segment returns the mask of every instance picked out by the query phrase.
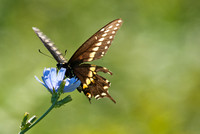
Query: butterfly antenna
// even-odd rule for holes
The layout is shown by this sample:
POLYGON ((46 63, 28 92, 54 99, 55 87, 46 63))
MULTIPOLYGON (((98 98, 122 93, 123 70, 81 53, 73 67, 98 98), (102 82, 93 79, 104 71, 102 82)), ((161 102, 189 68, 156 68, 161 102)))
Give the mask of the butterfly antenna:
POLYGON ((67 52, 67 50, 66 48, 64 56, 66 56, 67 52))
POLYGON ((38 48, 39 53, 40 53, 50 58, 54 59, 54 58, 44 53, 39 49, 38 48))

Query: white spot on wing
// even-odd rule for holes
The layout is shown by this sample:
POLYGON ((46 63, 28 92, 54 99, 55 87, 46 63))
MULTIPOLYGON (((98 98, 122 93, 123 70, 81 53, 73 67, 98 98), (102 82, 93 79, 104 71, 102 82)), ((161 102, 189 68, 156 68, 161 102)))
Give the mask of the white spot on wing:
POLYGON ((101 93, 102 96, 106 96, 107 94, 103 92, 104 93, 101 93))
POLYGON ((112 39, 113 37, 114 36, 110 36, 109 39, 112 39))
POLYGON ((119 26, 121 24, 117 23, 116 26, 119 26))
POLYGON ((112 25, 108 27, 109 29, 113 27, 113 25, 112 25))
POLYGON ((92 61, 93 60, 92 56, 91 58, 87 59, 87 61, 92 61))
POLYGON ((95 99, 97 99, 101 96, 99 95, 97 95, 96 94, 95 99))
POLYGON ((86 83, 88 86, 91 82, 89 78, 86 79, 86 83))
POLYGON ((105 86, 102 88, 107 89, 108 89, 108 86, 105 86))
POLYGON ((89 70, 94 71, 95 71, 96 67, 90 67, 89 70))
POLYGON ((95 51, 98 51, 99 47, 95 47, 91 50, 95 51))
POLYGON ((118 23, 121 23, 122 22, 121 18, 119 21, 118 19, 118 23))
POLYGON ((91 98, 91 94, 87 94, 89 95, 87 97, 91 98))
POLYGON ((92 83, 96 83, 95 82, 93 78, 90 78, 90 80, 92 83))
POLYGON ((99 31, 104 31, 105 29, 104 28, 99 31))
POLYGON ((111 41, 107 41, 107 44, 110 44, 111 41))
POLYGON ((115 34, 115 31, 112 31, 112 34, 115 34))
POLYGON ((109 72, 106 72, 111 75, 113 75, 109 72))
POLYGON ((89 57, 93 58, 95 56, 96 52, 93 52, 89 54, 89 57))
POLYGON ((97 41, 103 41, 104 39, 105 38, 101 38, 97 41))
MULTIPOLYGON (((99 46, 103 43, 101 42, 97 43, 94 45, 99 46)), ((102 38, 101 37, 101 39, 102 39, 102 38)), ((104 38, 103 37, 103 39, 104 39, 104 38)))
POLYGON ((104 37, 108 34, 106 33, 101 36, 104 37))
POLYGON ((108 29, 104 32, 109 32, 111 30, 108 29))
POLYGON ((89 71, 88 76, 88 77, 92 77, 93 75, 92 71, 89 71))
POLYGON ((107 47, 106 45, 104 49, 108 49, 108 45, 107 47))
POLYGON ((117 30, 119 28, 115 27, 114 30, 117 30))
POLYGON ((105 70, 107 70, 107 68, 105 67, 102 68, 105 70))

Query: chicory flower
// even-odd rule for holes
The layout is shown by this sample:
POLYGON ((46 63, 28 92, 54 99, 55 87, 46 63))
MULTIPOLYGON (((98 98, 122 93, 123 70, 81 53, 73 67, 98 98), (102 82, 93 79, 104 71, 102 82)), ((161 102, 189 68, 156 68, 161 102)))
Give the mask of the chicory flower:
POLYGON ((75 90, 81 83, 79 79, 74 77, 72 78, 65 78, 65 74, 66 70, 65 68, 61 68, 58 72, 57 74, 57 69, 55 68, 45 68, 43 72, 43 76, 41 77, 43 81, 43 82, 38 79, 39 78, 35 76, 36 80, 46 87, 50 93, 53 93, 53 91, 58 92, 59 87, 60 87, 62 82, 64 81, 65 83, 63 91, 63 93, 67 92, 71 92, 75 90))

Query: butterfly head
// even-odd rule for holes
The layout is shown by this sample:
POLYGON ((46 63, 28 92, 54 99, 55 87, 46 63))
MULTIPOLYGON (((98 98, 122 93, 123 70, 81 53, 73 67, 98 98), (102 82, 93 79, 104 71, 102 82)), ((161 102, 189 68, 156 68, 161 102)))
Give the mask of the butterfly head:
POLYGON ((56 65, 58 69, 65 68, 66 68, 65 65, 65 63, 59 63, 56 65))
POLYGON ((58 69, 65 68, 66 68, 66 71, 65 76, 71 78, 75 76, 73 72, 73 69, 68 65, 70 64, 64 63, 58 63, 57 66, 58 69))

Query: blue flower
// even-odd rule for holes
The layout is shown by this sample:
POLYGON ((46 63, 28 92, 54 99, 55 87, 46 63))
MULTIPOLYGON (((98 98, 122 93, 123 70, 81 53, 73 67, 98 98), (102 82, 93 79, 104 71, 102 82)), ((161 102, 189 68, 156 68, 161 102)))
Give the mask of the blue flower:
POLYGON ((81 83, 78 79, 74 77, 72 78, 66 78, 65 80, 65 74, 66 70, 65 68, 61 68, 58 72, 57 74, 57 69, 55 68, 45 68, 43 72, 43 76, 41 77, 43 81, 43 82, 38 79, 39 78, 35 76, 36 80, 42 84, 47 88, 50 93, 53 93, 53 89, 54 90, 57 92, 60 86, 60 85, 64 80, 65 82, 65 87, 64 85, 63 93, 67 92, 71 92, 75 90, 81 83))

